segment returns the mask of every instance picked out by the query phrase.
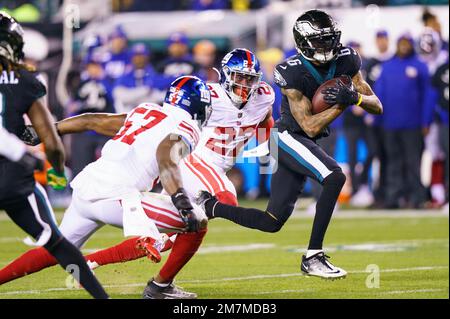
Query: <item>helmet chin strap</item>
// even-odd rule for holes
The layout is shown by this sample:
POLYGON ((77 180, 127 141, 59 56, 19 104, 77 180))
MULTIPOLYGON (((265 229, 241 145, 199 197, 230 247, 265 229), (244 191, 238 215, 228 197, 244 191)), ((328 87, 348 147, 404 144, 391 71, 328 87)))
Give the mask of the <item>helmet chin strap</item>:
MULTIPOLYGON (((221 77, 220 72, 218 72, 219 74, 219 83, 220 81, 221 85, 233 104, 233 105, 239 109, 241 108, 243 103, 242 99, 233 92, 233 82, 231 79, 231 70, 230 73, 224 72, 225 76, 225 80, 221 82, 221 77)), ((218 71, 217 69, 213 68, 216 71, 218 71)))
POLYGON ((297 47, 296 48, 296 49, 300 55, 301 54, 306 60, 313 62, 317 62, 323 64, 323 63, 327 63, 333 60, 335 56, 331 52, 333 51, 330 51, 330 58, 328 59, 327 60, 326 55, 319 53, 314 53, 313 57, 309 57, 304 54, 302 50, 297 47))
POLYGON ((238 97, 234 92, 230 92, 227 90, 225 90, 227 94, 234 106, 238 108, 239 109, 241 109, 244 102, 243 103, 242 98, 238 97))
POLYGON ((300 48, 296 47, 297 52, 303 56, 306 60, 310 61, 314 61, 314 59, 313 59, 310 57, 309 57, 303 53, 303 52, 300 48))
POLYGON ((220 83, 221 77, 221 76, 220 72, 217 68, 213 67, 212 70, 214 70, 218 75, 218 80, 220 83))

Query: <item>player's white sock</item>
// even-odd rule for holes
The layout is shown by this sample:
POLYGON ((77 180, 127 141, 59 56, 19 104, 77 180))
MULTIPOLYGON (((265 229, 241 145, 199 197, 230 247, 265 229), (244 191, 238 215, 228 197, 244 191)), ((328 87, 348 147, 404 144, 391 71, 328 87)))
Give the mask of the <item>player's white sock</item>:
POLYGON ((171 284, 169 283, 159 283, 154 280, 153 279, 153 283, 158 286, 164 288, 169 286, 171 284))
POLYGON ((99 264, 98 263, 94 261, 95 262, 91 262, 89 259, 87 262, 87 264, 91 270, 93 270, 99 267, 99 264))
POLYGON ((306 254, 306 258, 307 258, 324 251, 321 249, 317 250, 307 250, 306 254))

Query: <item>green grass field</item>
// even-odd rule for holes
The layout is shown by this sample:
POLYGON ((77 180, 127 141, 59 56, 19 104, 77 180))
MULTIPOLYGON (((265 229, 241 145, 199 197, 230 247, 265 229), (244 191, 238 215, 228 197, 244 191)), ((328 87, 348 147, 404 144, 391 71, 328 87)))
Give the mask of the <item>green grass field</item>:
MULTIPOLYGON (((309 239, 312 217, 296 212, 279 233, 269 234, 243 228, 225 220, 212 220, 209 225, 209 231, 199 252, 177 277, 177 284, 188 290, 198 293, 199 298, 296 298, 449 298, 449 215, 438 211, 399 212, 350 210, 339 212, 332 221, 325 242, 326 251, 332 257, 331 261, 350 272, 345 280, 330 281, 301 275, 299 261, 309 239), (379 268, 379 287, 372 287, 377 285, 377 273, 365 271, 379 268)), ((87 293, 80 289, 66 289, 66 273, 56 266, 0 286, 0 298, 88 298, 87 293)), ((147 280, 158 271, 160 265, 152 264, 144 258, 133 262, 106 266, 96 270, 96 275, 113 298, 139 298, 147 280)), ((0 268, 28 249, 21 241, 25 236, 4 214, 0 212, 0 268)), ((122 231, 105 225, 84 247, 84 252, 100 249, 118 243, 122 240, 122 231)), ((240 203, 246 206, 266 206, 264 201, 240 203)), ((162 263, 168 257, 165 252, 162 263)))

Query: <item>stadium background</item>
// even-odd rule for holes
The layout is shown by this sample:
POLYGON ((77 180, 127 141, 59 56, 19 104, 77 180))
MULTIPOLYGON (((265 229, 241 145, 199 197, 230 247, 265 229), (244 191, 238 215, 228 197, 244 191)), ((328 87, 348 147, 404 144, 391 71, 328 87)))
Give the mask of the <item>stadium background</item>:
MULTIPOLYGON (((435 21, 440 23, 439 50, 419 57, 434 68, 447 61, 449 22, 448 1, 402 0, 369 1, 353 0, 283 1, 279 0, 181 1, 174 0, 154 1, 125 0, 67 1, 70 5, 64 8, 63 1, 36 0, 32 1, 0 1, 0 10, 7 11, 26 27, 26 55, 28 62, 36 64, 48 86, 48 104, 56 120, 87 111, 125 111, 136 104, 130 97, 160 103, 163 91, 175 74, 180 75, 187 70, 205 79, 216 80, 216 74, 210 71, 211 66, 218 67, 224 54, 235 47, 246 47, 255 52, 263 63, 264 79, 273 85, 271 71, 276 64, 293 53, 292 25, 300 12, 315 7, 327 9, 336 19, 342 31, 342 42, 360 48, 367 63, 372 58, 385 59, 395 54, 398 37, 408 34, 412 37, 416 51, 420 52, 420 40, 428 25, 437 29, 435 21), (169 60, 169 47, 175 44, 175 51, 183 51, 183 46, 188 47, 188 55, 169 60), (387 36, 389 44, 388 53, 381 54, 375 40, 387 36), (145 72, 136 72, 132 56, 139 57, 134 63, 145 65, 145 72), (99 85, 88 85, 88 93, 82 93, 83 86, 90 81, 99 85), (116 53, 111 52, 113 46, 125 48, 116 53)), ((437 264, 440 285, 428 295, 441 297, 441 291, 448 299, 448 192, 445 188, 445 162, 447 154, 439 147, 439 131, 449 125, 442 118, 442 111, 431 99, 420 107, 430 108, 433 125, 417 127, 424 133, 420 138, 427 146, 419 150, 423 153, 420 165, 421 180, 427 197, 417 205, 401 200, 395 205, 387 205, 383 200, 380 173, 390 161, 380 158, 361 132, 370 130, 370 118, 350 116, 345 121, 343 117, 333 125, 334 136, 328 146, 349 177, 340 198, 340 210, 358 207, 380 209, 418 209, 417 214, 427 214, 431 217, 406 216, 378 228, 377 223, 396 211, 382 211, 381 215, 371 214, 372 210, 363 210, 370 222, 357 220, 350 222, 352 234, 350 241, 358 242, 364 239, 405 239, 414 241, 416 237, 435 243, 440 247, 424 247, 430 255, 430 264, 437 264), (351 161, 350 148, 356 148, 356 162, 351 161), (383 227, 396 230, 395 236, 386 234, 383 227), (432 237, 423 236, 421 229, 429 229, 432 237), (434 218, 435 214, 447 213, 447 218, 434 218), (368 177, 361 176, 365 163, 368 177), (358 185, 352 185, 352 178, 358 181, 358 185), (438 229, 437 221, 445 226, 438 229)), ((229 173, 242 198, 260 201, 242 203, 263 207, 269 191, 270 176, 259 174, 260 163, 242 161, 229 173)), ((64 137, 68 160, 67 167, 76 173, 88 162, 86 155, 97 157, 105 138, 89 133, 64 137)), ((70 202, 70 190, 60 193, 47 188, 53 205, 62 209, 70 202)), ((332 233, 330 239, 341 243, 350 232, 349 221, 337 220, 336 226, 343 234, 332 233)), ((302 212, 310 210, 314 203, 315 185, 308 183, 303 197, 313 198, 300 204, 302 212)), ((238 243, 261 242, 264 235, 251 233, 232 239, 238 243)), ((189 275, 182 277, 189 287, 189 279, 200 277, 201 271, 191 266, 189 275)), ((290 238, 296 234, 297 221, 288 226, 283 238, 290 238)), ((226 233, 217 233, 212 226, 210 241, 226 240, 226 233)), ((397 102, 398 114, 408 114, 408 104, 401 100, 397 102)), ((107 242, 103 239, 93 247, 104 247, 121 239, 118 231, 114 242, 107 242)), ((207 295, 213 287, 205 283, 203 294, 208 297, 217 297, 218 292, 207 295)), ((274 109, 274 117, 279 116, 279 94, 274 109)), ((14 253, 8 251, 2 262, 12 259, 14 253)), ((226 296, 239 298, 248 296, 237 292, 226 296)), ((37 172, 38 180, 45 185, 45 175, 37 172)), ((40 297, 56 297, 49 289, 40 297)), ((331 292, 323 297, 342 297, 336 292, 331 292)), ((385 147, 387 141, 379 138, 378 143, 385 147)), ((412 278, 403 277, 398 279, 405 283, 412 278)), ((410 191, 404 181, 404 193, 410 191)), ((416 256, 419 260, 427 254, 422 253, 416 256)), ((223 230, 228 224, 219 223, 223 230)), ((34 152, 43 152, 38 146, 34 152)), ((354 294, 359 298, 365 293, 354 294)), ((338 245, 335 249, 346 249, 338 245)), ((433 88, 429 83, 426 90, 433 88)), ((290 247, 290 251, 299 249, 290 247)))
MULTIPOLYGON (((425 29, 425 15, 428 11, 440 22, 442 49, 448 51, 448 1, 423 1, 401 0, 380 1, 336 0, 312 1, 227 0, 157 1, 119 1, 109 0, 87 1, 68 1, 65 8, 62 1, 0 1, 0 8, 12 14, 26 27, 26 54, 29 61, 38 66, 47 82, 49 106, 56 119, 89 111, 126 111, 143 100, 159 103, 171 78, 177 75, 193 73, 207 80, 217 80, 217 76, 211 67, 218 67, 225 53, 235 47, 245 47, 255 51, 263 64, 264 79, 275 87, 271 74, 274 65, 293 53, 292 25, 301 10, 314 7, 327 8, 335 17, 342 31, 342 43, 359 47, 366 62, 383 54, 383 59, 395 53, 397 38, 408 32, 415 40, 416 51, 420 45, 420 37, 425 29), (390 45, 387 53, 380 53, 376 45, 376 36, 385 32, 390 45), (187 52, 180 51, 180 57, 170 59, 169 45, 176 43, 186 47, 187 52), (132 56, 144 56, 141 74, 137 75, 132 56), (92 87, 91 82, 100 84, 92 87), (135 98, 127 98, 131 93, 135 98)), ((340 197, 340 204, 383 207, 383 200, 372 194, 380 184, 380 173, 387 164, 365 137, 366 119, 360 115, 355 121, 340 118, 332 125, 334 129, 335 149, 328 147, 350 177, 340 197), (353 131, 352 139, 346 138, 353 131)), ((268 196, 270 176, 259 174, 259 163, 242 160, 230 174, 240 194, 249 199, 268 196)), ((96 158, 105 139, 90 133, 64 138, 68 156, 67 166, 76 174, 89 162, 96 158)), ((437 174, 431 168, 435 157, 426 146, 421 165, 422 182, 427 189, 427 201, 421 206, 440 207, 447 201, 443 196, 443 155, 439 157, 437 174), (437 191, 431 192, 432 183, 440 184, 437 191)), ((49 191, 53 205, 64 207, 70 199, 70 190, 63 194, 49 191)), ((314 195, 317 186, 307 183, 304 196, 314 195)), ((279 115, 280 92, 276 89, 277 97, 274 107, 275 120, 279 115)), ((432 52, 426 60, 432 64, 445 62, 432 60, 443 59, 432 52)), ((45 184, 45 174, 38 174, 40 182, 45 184)), ((254 141, 248 147, 255 146, 254 141)))

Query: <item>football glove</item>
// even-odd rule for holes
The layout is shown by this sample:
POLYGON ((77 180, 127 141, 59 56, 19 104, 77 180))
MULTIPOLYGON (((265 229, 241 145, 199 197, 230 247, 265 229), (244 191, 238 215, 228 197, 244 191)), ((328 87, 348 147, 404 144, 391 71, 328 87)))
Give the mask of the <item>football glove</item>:
POLYGON ((193 207, 183 188, 179 188, 173 195, 171 195, 172 202, 177 209, 183 222, 185 223, 187 232, 198 232, 199 228, 199 223, 196 217, 193 212, 193 207))
POLYGON ((24 143, 31 146, 35 146, 41 143, 41 142, 36 132, 36 131, 32 125, 27 125, 20 138, 24 143))
MULTIPOLYGON (((355 105, 359 102, 359 93, 355 90, 353 85, 347 86, 341 81, 339 81, 337 86, 333 87, 327 88, 321 92, 324 96, 325 102, 331 105, 339 104, 344 106, 355 105)), ((351 84, 351 79, 350 82, 351 84)))
POLYGON ((47 172, 47 182, 49 186, 56 190, 62 190, 66 188, 68 183, 67 179, 64 173, 59 173, 54 170, 54 168, 50 168, 47 172))

